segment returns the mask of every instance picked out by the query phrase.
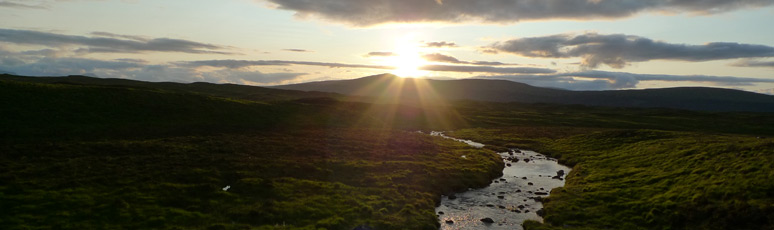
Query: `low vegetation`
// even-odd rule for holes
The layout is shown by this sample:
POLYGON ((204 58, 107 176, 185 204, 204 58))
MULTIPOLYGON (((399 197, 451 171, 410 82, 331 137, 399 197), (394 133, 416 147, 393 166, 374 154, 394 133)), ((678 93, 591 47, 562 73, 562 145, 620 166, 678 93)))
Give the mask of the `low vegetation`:
POLYGON ((553 190, 545 205, 545 224, 530 221, 525 224, 525 229, 774 229, 774 160, 774 139, 743 135, 729 135, 649 130, 611 130, 561 127, 555 128, 522 127, 506 129, 476 129, 462 130, 451 134, 458 137, 478 139, 486 143, 495 143, 502 146, 532 148, 557 158, 563 163, 573 166, 573 171, 568 175, 565 187, 553 190))
POLYGON ((334 95, 267 89, 251 89, 233 85, 146 83, 113 79, 67 78, 69 79, 8 77, 0 81, 0 229, 353 229, 360 225, 378 229, 438 229, 434 208, 442 194, 482 186, 501 174, 503 164, 494 152, 510 148, 532 149, 557 158, 573 168, 565 187, 554 190, 545 203, 545 223, 526 222, 526 229, 774 229, 774 115, 763 113, 731 113, 699 112, 665 109, 628 109, 538 104, 459 102, 443 105, 372 104, 366 99, 334 95), (475 149, 464 144, 415 132, 419 130, 456 130, 447 134, 488 144, 485 149, 475 149))
POLYGON ((0 229, 115 229, 350 229, 363 225, 379 229, 438 229, 434 208, 442 194, 484 185, 501 174, 502 163, 494 152, 470 147, 461 143, 411 131, 392 130, 392 126, 424 127, 419 110, 399 106, 377 106, 311 98, 274 102, 260 102, 154 89, 0 81, 3 107, 0 184, 0 229))

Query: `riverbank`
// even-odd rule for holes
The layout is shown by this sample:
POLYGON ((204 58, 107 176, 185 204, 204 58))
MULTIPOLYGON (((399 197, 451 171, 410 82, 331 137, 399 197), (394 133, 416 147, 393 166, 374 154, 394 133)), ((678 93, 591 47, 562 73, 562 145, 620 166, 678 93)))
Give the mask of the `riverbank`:
MULTIPOLYGON (((466 191, 442 197, 442 201, 436 209, 443 230, 470 230, 483 228, 492 229, 522 229, 522 224, 527 220, 543 221, 541 217, 544 213, 541 201, 550 194, 551 190, 564 185, 564 176, 571 171, 568 167, 558 164, 556 159, 547 157, 534 151, 512 149, 505 152, 499 153, 504 165, 502 176, 493 180, 488 186, 481 188, 470 188, 466 191)), ((450 137, 441 132, 431 131, 430 136, 437 136, 464 143, 476 148, 484 148, 484 144, 469 140, 450 137)))
POLYGON ((579 129, 564 127, 510 127, 501 129, 471 129, 447 134, 456 138, 480 140, 484 144, 537 149, 573 167, 573 171, 568 175, 565 187, 553 190, 550 200, 545 203, 545 224, 531 221, 525 222, 525 229, 669 229, 774 229, 774 193, 774 183, 771 179, 774 173, 774 139, 752 136, 645 130, 579 129))
POLYGON ((458 142, 405 131, 346 129, 295 130, 203 136, 184 136, 135 140, 113 139, 94 141, 78 141, 14 143, 0 146, 0 162, 5 170, 0 171, 0 203, 4 204, 0 222, 1 229, 51 228, 74 229, 102 229, 125 228, 156 229, 176 228, 189 229, 233 229, 282 227, 286 229, 352 229, 360 225, 380 229, 418 229, 437 230, 439 226, 434 209, 442 194, 487 184, 502 172, 500 157, 488 150, 473 148, 458 142))

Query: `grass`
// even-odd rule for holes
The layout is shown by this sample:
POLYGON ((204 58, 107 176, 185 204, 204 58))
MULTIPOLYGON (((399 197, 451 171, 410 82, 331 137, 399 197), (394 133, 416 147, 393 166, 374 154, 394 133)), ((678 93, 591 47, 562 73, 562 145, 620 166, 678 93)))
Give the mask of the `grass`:
POLYGON ((774 139, 743 135, 732 135, 650 130, 617 130, 557 128, 511 128, 510 130, 476 129, 458 131, 451 135, 463 138, 479 138, 485 143, 533 148, 557 158, 563 163, 573 166, 573 171, 568 175, 565 187, 554 190, 545 205, 545 224, 530 221, 525 224, 525 229, 774 229, 774 181, 774 139), (512 135, 492 135, 501 131, 512 135))
POLYGON ((0 81, 3 114, 0 151, 0 204, 0 228, 7 229, 350 229, 363 224, 381 229, 438 229, 434 208, 442 194, 486 185, 501 173, 502 163, 494 152, 437 137, 392 128, 397 127, 429 127, 421 118, 422 110, 398 105, 374 105, 318 99, 314 97, 282 101, 258 102, 199 94, 142 88, 0 81))
POLYGON ((438 229, 434 208, 442 194, 484 186, 500 174, 503 166, 495 152, 511 148, 532 149, 560 159, 562 163, 573 167, 565 187, 554 190, 545 203, 545 223, 525 222, 526 229, 774 229, 774 139, 774 115, 762 113, 719 113, 656 109, 631 109, 508 103, 455 102, 450 106, 420 107, 408 105, 362 103, 347 97, 223 85, 126 82, 119 80, 70 79, 67 83, 56 78, 34 79, 0 78, 0 225, 1 229, 352 229, 363 224, 378 229, 438 229), (457 142, 420 134, 415 130, 456 130, 447 134, 488 144, 485 149, 476 149, 457 142))
POLYGON ((475 149, 464 144, 412 132, 339 129, 327 129, 281 133, 264 133, 174 137, 161 139, 58 142, 7 145, 3 147, 0 199, 4 206, 0 220, 3 229, 14 229, 59 227, 64 229, 125 228, 168 228, 201 229, 218 225, 231 229, 245 227, 266 228, 281 224, 290 229, 343 229, 365 224, 383 229, 437 229, 433 209, 441 194, 486 184, 501 171, 499 158, 491 151, 475 149), (228 192, 221 189, 230 185, 228 192))

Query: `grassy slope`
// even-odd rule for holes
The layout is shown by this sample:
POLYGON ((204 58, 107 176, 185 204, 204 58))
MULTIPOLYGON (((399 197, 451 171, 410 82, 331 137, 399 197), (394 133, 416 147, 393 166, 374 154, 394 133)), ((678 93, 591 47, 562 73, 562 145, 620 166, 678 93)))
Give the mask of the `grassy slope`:
POLYGON ((743 135, 711 134, 700 132, 689 132, 560 127, 512 127, 505 129, 470 129, 453 132, 454 136, 476 140, 501 146, 531 148, 559 158, 561 162, 574 166, 567 178, 566 187, 552 191, 546 206, 545 226, 533 221, 524 225, 528 229, 774 229, 774 167, 774 139, 743 135))
POLYGON ((174 228, 197 229, 211 227, 241 228, 248 227, 270 228, 275 225, 286 225, 287 229, 348 229, 364 224, 386 229, 436 229, 434 206, 442 193, 485 184, 498 173, 499 159, 489 151, 473 149, 459 143, 408 132, 379 132, 368 130, 326 129, 279 133, 262 133, 175 137, 141 140, 115 140, 19 144, 3 147, 0 199, 4 206, 0 220, 2 229, 44 228, 54 226, 66 229, 132 228, 174 228), (220 190, 227 185, 232 187, 227 191, 220 190), (468 159, 459 158, 464 154, 468 159))
POLYGON ((1 114, 0 175, 0 229, 97 229, 112 228, 145 229, 154 228, 213 229, 260 228, 271 229, 280 224, 283 229, 348 229, 364 224, 384 229, 436 229, 434 206, 442 193, 483 185, 501 173, 502 163, 494 152, 472 148, 463 144, 417 133, 391 130, 395 127, 427 127, 420 109, 398 106, 382 106, 311 99, 263 103, 158 89, 114 86, 93 86, 0 81, 1 114), (227 192, 220 189, 227 185, 232 186, 227 192))
POLYGON ((552 155, 575 167, 564 189, 555 190, 546 206, 548 224, 527 223, 529 229, 724 229, 764 229, 772 227, 772 141, 754 136, 774 136, 774 117, 769 114, 688 112, 675 110, 598 108, 591 107, 463 102, 455 104, 455 117, 442 110, 430 112, 415 107, 342 102, 294 94, 292 100, 242 101, 221 93, 190 92, 165 88, 20 83, 0 80, 1 125, 2 146, 0 202, 9 205, 0 212, 0 228, 12 228, 61 226, 67 228, 206 228, 238 228, 248 226, 272 229, 276 224, 297 228, 347 229, 365 223, 387 229, 432 229, 436 223, 430 203, 444 192, 488 182, 502 167, 490 152, 470 149, 459 144, 392 129, 442 129, 467 128, 452 135, 491 144, 488 148, 497 150, 509 147, 530 148, 552 155), (448 121, 440 126, 425 117, 444 113, 448 121), (461 161, 458 156, 478 154, 484 162, 461 161), (232 186, 228 193, 218 190, 227 184, 232 186))

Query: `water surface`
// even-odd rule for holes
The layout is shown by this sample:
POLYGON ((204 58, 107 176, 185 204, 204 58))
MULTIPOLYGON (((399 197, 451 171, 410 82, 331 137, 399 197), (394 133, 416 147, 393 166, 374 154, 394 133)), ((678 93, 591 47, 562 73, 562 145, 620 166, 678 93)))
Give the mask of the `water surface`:
POLYGON ((500 154, 506 164, 502 177, 495 180, 487 188, 475 189, 449 196, 443 196, 440 206, 436 208, 441 224, 441 229, 447 230, 458 229, 522 229, 521 224, 527 219, 542 221, 541 217, 537 214, 542 208, 542 204, 537 201, 540 197, 546 197, 553 189, 564 185, 564 175, 557 176, 558 172, 565 175, 571 171, 568 167, 558 164, 556 160, 533 151, 521 150, 512 150, 500 154), (487 223, 480 221, 485 218, 490 218, 495 223, 487 223))

